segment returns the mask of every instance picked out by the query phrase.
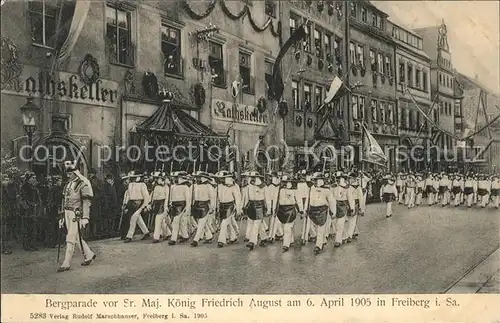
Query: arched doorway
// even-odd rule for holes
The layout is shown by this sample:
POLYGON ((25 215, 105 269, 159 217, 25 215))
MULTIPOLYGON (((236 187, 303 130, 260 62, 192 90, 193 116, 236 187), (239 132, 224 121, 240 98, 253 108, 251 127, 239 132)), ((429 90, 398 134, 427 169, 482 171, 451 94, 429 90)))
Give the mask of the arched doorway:
POLYGON ((32 167, 37 177, 42 177, 64 174, 64 161, 71 160, 79 160, 80 170, 85 177, 87 173, 89 165, 85 151, 88 147, 82 148, 81 144, 67 135, 62 135, 52 134, 47 136, 42 137, 33 144, 33 158, 32 167))
POLYGON ((404 137, 401 141, 401 146, 402 144, 401 150, 396 157, 399 159, 400 169, 407 171, 413 170, 415 165, 411 155, 412 151, 412 148, 413 144, 410 138, 406 137, 404 137))

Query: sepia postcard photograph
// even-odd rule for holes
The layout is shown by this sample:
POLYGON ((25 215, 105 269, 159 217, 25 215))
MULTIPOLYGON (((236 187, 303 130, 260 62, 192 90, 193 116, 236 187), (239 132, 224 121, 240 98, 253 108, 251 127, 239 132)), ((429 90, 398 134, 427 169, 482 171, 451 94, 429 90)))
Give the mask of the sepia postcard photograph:
MULTIPOLYGON (((366 1, 199 0, 1 0, 1 281, 3 322, 110 321, 142 321, 222 319, 228 312, 222 309, 209 315, 189 310, 213 308, 267 309, 275 314, 258 320, 305 319, 312 308, 340 308, 352 317, 389 306, 400 309, 446 309, 450 312, 426 312, 425 320, 452 321, 474 317, 464 316, 472 304, 498 304, 500 289, 500 4, 495 1, 366 1), (163 316, 161 307, 185 310, 163 316)), ((490 323, 500 319, 498 309, 484 305, 490 323)))

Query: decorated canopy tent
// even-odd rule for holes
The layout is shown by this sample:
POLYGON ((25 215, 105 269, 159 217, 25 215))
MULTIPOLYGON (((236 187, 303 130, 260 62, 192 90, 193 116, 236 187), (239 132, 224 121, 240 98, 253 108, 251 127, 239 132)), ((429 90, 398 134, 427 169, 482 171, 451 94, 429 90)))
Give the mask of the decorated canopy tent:
POLYGON ((169 171, 186 170, 190 172, 194 170, 215 171, 226 168, 228 161, 226 150, 228 146, 228 137, 224 135, 219 135, 203 124, 182 110, 181 106, 165 100, 162 105, 147 119, 131 131, 131 144, 142 148, 140 155, 134 167, 144 168, 150 171, 157 170, 169 171))

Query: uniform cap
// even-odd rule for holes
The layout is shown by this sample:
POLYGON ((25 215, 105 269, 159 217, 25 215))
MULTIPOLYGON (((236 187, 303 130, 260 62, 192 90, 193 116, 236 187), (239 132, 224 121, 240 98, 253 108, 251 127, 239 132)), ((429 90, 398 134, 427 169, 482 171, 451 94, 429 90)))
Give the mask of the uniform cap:
POLYGON ((73 172, 77 170, 77 167, 78 163, 75 159, 74 161, 66 161, 65 160, 64 165, 66 172, 73 172))
POLYGON ((194 175, 194 177, 202 177, 208 179, 210 179, 211 178, 209 173, 202 171, 197 171, 194 175))
POLYGON ((159 171, 155 171, 157 172, 154 172, 150 175, 155 178, 159 178, 161 174, 159 171))
POLYGON ((314 172, 311 177, 311 180, 322 179, 324 179, 324 174, 320 172, 314 172))
POLYGON ((251 177, 258 177, 262 178, 263 176, 259 173, 255 171, 251 171, 248 176, 251 177))

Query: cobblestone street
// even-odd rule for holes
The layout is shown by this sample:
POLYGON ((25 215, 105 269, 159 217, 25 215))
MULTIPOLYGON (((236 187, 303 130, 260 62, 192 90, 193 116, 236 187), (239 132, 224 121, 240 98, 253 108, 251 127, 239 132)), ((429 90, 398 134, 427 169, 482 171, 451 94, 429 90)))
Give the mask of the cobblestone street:
MULTIPOLYGON (((80 268, 81 255, 76 250, 71 272, 57 274, 56 249, 47 249, 30 253, 15 249, 12 255, 2 257, 2 293, 185 293, 262 293, 267 294, 294 293, 441 293, 446 291, 469 292, 498 292, 499 270, 498 252, 499 240, 499 211, 492 209, 460 209, 422 206, 411 210, 396 205, 394 217, 387 219, 383 216, 380 204, 368 205, 367 215, 360 220, 361 235, 357 241, 337 249, 330 242, 325 252, 317 256, 312 255, 313 244, 293 248, 287 253, 282 253, 280 244, 275 244, 249 252, 242 242, 219 249, 215 244, 193 248, 188 245, 169 246, 165 243, 153 244, 143 241, 126 244, 116 239, 93 242, 89 243, 99 257, 89 268, 80 268), (480 276, 484 282, 477 289, 457 290, 466 274, 480 267, 487 262, 480 276)), ((295 237, 300 236, 300 221, 296 227, 295 237)))

